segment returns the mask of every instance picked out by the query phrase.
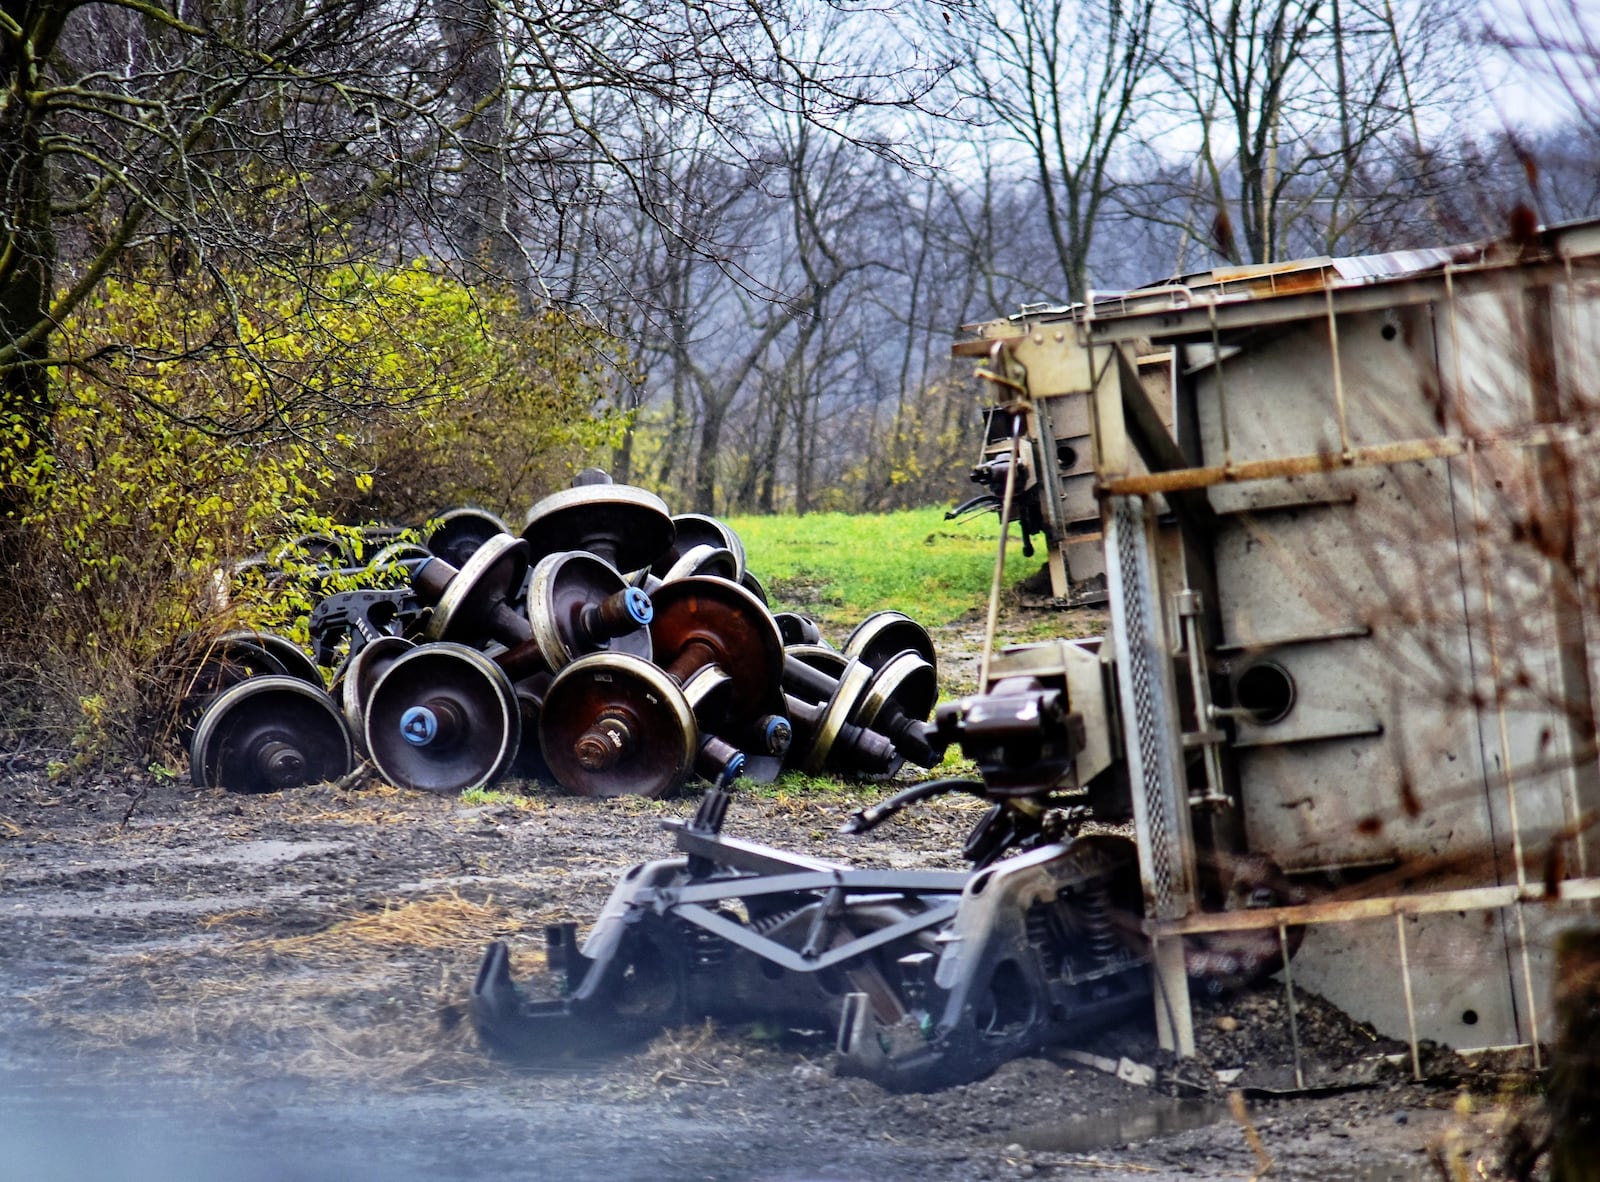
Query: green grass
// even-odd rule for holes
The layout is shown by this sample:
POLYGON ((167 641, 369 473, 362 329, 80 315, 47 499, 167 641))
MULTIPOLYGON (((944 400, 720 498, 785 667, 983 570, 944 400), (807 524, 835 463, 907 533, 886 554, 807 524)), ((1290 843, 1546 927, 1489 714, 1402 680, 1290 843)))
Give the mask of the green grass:
POLYGON ((795 769, 784 770, 772 784, 763 784, 747 779, 739 780, 737 790, 740 795, 762 798, 814 797, 836 797, 851 804, 875 802, 916 782, 948 778, 979 778, 977 765, 957 748, 952 748, 943 762, 936 769, 924 769, 908 763, 890 780, 873 780, 844 778, 830 774, 815 775, 795 769))
MULTIPOLYGON (((942 506, 874 515, 825 513, 802 516, 732 517, 726 520, 744 541, 749 568, 767 588, 775 610, 791 610, 810 615, 826 626, 848 630, 874 611, 898 609, 929 627, 943 625, 985 608, 998 544, 998 519, 989 514, 963 522, 945 522, 942 506)), ((1008 574, 1018 552, 1008 553, 1008 574)))
POLYGON ((491 789, 487 788, 474 788, 465 790, 460 794, 460 804, 471 807, 497 806, 524 809, 532 809, 539 806, 539 802, 525 792, 510 788, 491 789))

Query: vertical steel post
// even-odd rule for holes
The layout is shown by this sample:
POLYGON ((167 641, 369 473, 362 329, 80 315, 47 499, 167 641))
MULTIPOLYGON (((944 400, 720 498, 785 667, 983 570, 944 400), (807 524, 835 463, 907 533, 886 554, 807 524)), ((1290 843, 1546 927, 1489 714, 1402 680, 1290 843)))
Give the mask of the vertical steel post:
POLYGON ((1290 965, 1291 958, 1285 925, 1280 923, 1277 928, 1283 965, 1282 972, 1285 989, 1293 1052, 1295 1078, 1297 1088, 1304 1089, 1305 1085, 1303 1070, 1301 1045, 1298 1028, 1298 1018, 1290 965))
POLYGON ((1467 459, 1481 583, 1493 689, 1495 696, 1501 751, 1502 769, 1512 841, 1512 856, 1519 900, 1514 909, 1519 947, 1524 1005, 1528 1028, 1527 1033, 1535 1070, 1542 1070, 1542 1056, 1538 1038, 1538 1008, 1528 946, 1526 923, 1521 898, 1528 885, 1520 822, 1516 776, 1513 771, 1507 717, 1506 696, 1498 643, 1492 582, 1489 577, 1490 562, 1480 504, 1475 445, 1468 443, 1467 459))
POLYGON ((1395 916, 1397 938, 1408 1025, 1409 1040, 1414 1080, 1421 1080, 1419 1044, 1417 1035, 1412 981, 1409 966, 1408 948, 1404 927, 1404 915, 1398 912, 1395 916))
POLYGON ((1330 351, 1335 403, 1340 441, 1340 454, 1348 461, 1352 454, 1348 427, 1346 403, 1339 350, 1339 342, 1332 287, 1326 285, 1325 290, 1330 351))

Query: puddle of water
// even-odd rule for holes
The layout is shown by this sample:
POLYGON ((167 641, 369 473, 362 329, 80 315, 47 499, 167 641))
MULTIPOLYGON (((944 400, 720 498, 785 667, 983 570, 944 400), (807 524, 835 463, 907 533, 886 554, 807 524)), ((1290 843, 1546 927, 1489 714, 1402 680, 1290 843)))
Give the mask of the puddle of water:
MULTIPOLYGON (((48 889, 49 895, 12 903, 11 911, 32 918, 71 918, 75 917, 136 918, 159 914, 206 914, 218 911, 259 907, 277 900, 297 898, 315 889, 317 884, 278 886, 253 893, 196 893, 186 890, 183 897, 147 897, 156 889, 144 882, 80 885, 76 879, 42 888, 39 882, 18 881, 8 892, 8 898, 22 899, 25 893, 48 889)), ((72 875, 135 871, 158 864, 167 871, 186 868, 197 870, 197 879, 225 880, 226 876, 217 872, 228 867, 267 868, 306 857, 346 852, 354 848, 350 842, 263 840, 241 842, 216 851, 198 851, 181 854, 75 860, 68 865, 72 875)))
POLYGON ((1066 1153, 1083 1153, 1157 1138, 1204 1127, 1228 1118, 1227 1106, 1211 1100, 1153 1097, 1141 1103, 1130 1104, 1111 1112, 1026 1127, 1006 1134, 1006 1140, 1034 1151, 1066 1153))
POLYGON ((253 893, 214 893, 185 898, 130 898, 125 896, 146 893, 149 888, 137 885, 109 888, 84 898, 65 901, 33 900, 12 904, 12 912, 30 919, 47 918, 53 919, 74 918, 132 919, 163 915, 205 915, 226 911, 259 909, 280 901, 291 901, 305 895, 307 890, 279 887, 253 893))
MULTIPOLYGON (((299 841, 275 839, 262 839, 240 842, 211 849, 70 859, 59 864, 74 874, 114 871, 131 871, 157 865, 164 868, 189 867, 218 867, 232 865, 266 867, 308 856, 353 850, 353 843, 321 840, 299 841)), ((37 885, 39 879, 31 878, 25 871, 13 876, 18 889, 37 885)), ((37 868, 37 874, 55 873, 58 868, 52 864, 37 868)))
POLYGON ((196 865, 235 864, 266 866, 312 855, 353 850, 353 843, 338 841, 305 841, 262 839, 243 842, 211 854, 196 856, 191 859, 196 865))

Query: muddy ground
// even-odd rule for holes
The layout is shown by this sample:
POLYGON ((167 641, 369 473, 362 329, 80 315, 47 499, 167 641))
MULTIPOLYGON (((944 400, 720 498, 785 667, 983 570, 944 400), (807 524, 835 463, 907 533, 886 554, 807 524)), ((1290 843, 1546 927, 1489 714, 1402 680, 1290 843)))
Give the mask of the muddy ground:
MULTIPOLYGON (((1123 1082, 1063 1048, 938 1094, 902 1096, 832 1074, 828 1039, 710 1028, 673 1031, 630 1054, 523 1073, 501 1067, 478 1051, 463 1015, 466 990, 486 940, 510 940, 521 977, 541 970, 542 925, 567 918, 588 924, 627 865, 670 852, 659 821, 691 814, 695 801, 580 800, 534 786, 515 798, 482 806, 379 786, 305 788, 271 796, 235 796, 136 771, 86 782, 51 782, 28 755, 0 756, 0 1157, 6 1177, 50 1179, 482 1179, 519 1178, 855 1180, 1140 1176, 1153 1179, 1253 1177, 1363 1180, 1495 1176, 1506 1094, 1526 1081, 1480 1073, 1439 1055, 1422 1085, 1381 1057, 1398 1050, 1302 992, 1303 1071, 1319 1091, 1295 1094, 1282 990, 1274 984, 1198 1005, 1199 1061, 1176 1065, 1161 1058, 1147 1019, 1086 1035, 1080 1052, 1159 1068, 1154 1086, 1123 1082), (1215 1073, 1240 1067, 1238 1104, 1215 1073)), ((738 800, 725 831, 818 856, 891 867, 950 867, 978 804, 951 800, 911 812, 864 839, 836 833, 848 812, 885 791, 872 785, 831 795, 770 788, 738 800)), ((940 636, 949 685, 969 680, 975 625, 940 636)))

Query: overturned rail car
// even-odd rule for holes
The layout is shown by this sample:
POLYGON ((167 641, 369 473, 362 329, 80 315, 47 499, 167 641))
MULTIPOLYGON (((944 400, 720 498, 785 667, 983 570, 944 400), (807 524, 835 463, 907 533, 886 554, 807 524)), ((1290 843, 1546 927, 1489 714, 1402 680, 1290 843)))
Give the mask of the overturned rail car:
POLYGON ((1181 937, 1244 929, 1305 933, 1285 986, 1309 988, 1414 1048, 1426 1038, 1460 1049, 1532 1044, 1547 1036, 1554 939, 1600 897, 1600 768, 1596 747, 1600 657, 1600 293, 1600 222, 1467 248, 1219 271, 975 327, 955 351, 977 359, 999 402, 1027 425, 1056 569, 1105 567, 1112 628, 1099 654, 1112 690, 1104 717, 1086 719, 1119 754, 1121 804, 1134 821, 1163 1040, 1183 1052, 1193 1048, 1181 937), (1242 853, 1267 856, 1307 890, 1308 903, 1228 909, 1231 869, 1242 853))

